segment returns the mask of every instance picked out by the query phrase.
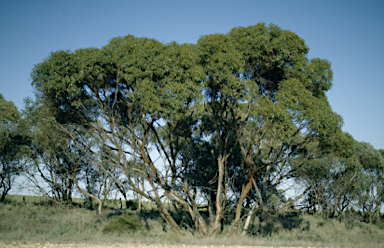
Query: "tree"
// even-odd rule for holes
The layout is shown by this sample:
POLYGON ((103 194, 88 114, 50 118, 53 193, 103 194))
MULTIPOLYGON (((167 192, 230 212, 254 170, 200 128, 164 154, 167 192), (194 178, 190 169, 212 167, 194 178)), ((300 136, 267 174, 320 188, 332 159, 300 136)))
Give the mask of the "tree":
POLYGON ((356 202, 356 196, 361 189, 360 185, 365 179, 361 164, 356 160, 356 156, 352 154, 347 157, 338 156, 334 153, 333 153, 313 161, 306 167, 295 175, 295 180, 308 188, 304 198, 302 208, 306 208, 314 212, 320 210, 328 217, 334 217, 338 212, 338 215, 347 210, 348 207, 353 208, 356 202))
POLYGON ((1 197, 0 202, 4 201, 6 196, 11 189, 13 185, 15 178, 19 175, 19 171, 25 162, 26 158, 25 153, 28 148, 29 143, 29 139, 25 132, 23 132, 25 127, 20 113, 11 101, 6 101, 0 93, 0 187, 1 197))
MULTIPOLYGON (((195 63, 195 59, 190 45, 178 45, 174 43, 166 46, 153 40, 145 39, 137 39, 131 36, 111 40, 110 44, 102 49, 87 49, 79 50, 73 53, 65 52, 53 53, 49 59, 36 67, 33 73, 34 85, 43 97, 41 98, 47 105, 51 104, 53 113, 58 113, 57 121, 64 127, 68 128, 72 125, 80 124, 89 129, 91 136, 104 147, 105 155, 111 157, 114 152, 119 153, 119 158, 113 162, 125 172, 127 184, 123 184, 120 180, 116 180, 120 186, 131 188, 148 199, 155 201, 161 214, 177 231, 179 228, 161 202, 162 196, 158 189, 165 190, 165 194, 182 201, 174 190, 178 172, 176 166, 178 150, 183 138, 178 135, 173 135, 176 126, 193 112, 189 108, 199 91, 200 76, 198 67, 195 63), (143 167, 138 170, 143 172, 151 190, 144 190, 137 186, 136 180, 128 161, 139 158, 143 167), (155 166, 150 145, 166 160, 164 173, 155 166), (63 112, 76 121, 69 121, 60 117, 63 112)), ((97 152, 94 147, 90 147, 76 137, 82 136, 71 136, 84 151, 97 152)))
POLYGON ((46 197, 55 202, 63 201, 72 205, 72 197, 75 185, 72 178, 72 174, 76 174, 76 157, 73 156, 74 147, 67 135, 56 126, 47 106, 42 105, 37 102, 34 102, 30 99, 26 99, 26 104, 23 113, 25 119, 28 123, 28 127, 27 131, 31 139, 31 148, 29 151, 29 162, 25 164, 21 172, 36 191, 46 197))
POLYGON ((347 210, 355 210, 363 212, 365 216, 365 221, 370 222, 380 222, 380 210, 383 199, 384 192, 383 181, 383 162, 382 151, 374 149, 369 143, 354 141, 350 135, 345 134, 343 139, 340 139, 337 149, 324 156, 309 162, 308 166, 304 167, 295 174, 295 180, 301 184, 308 188, 302 202, 304 208, 315 211, 318 209, 323 211, 327 217, 341 216, 347 210))
POLYGON ((242 208, 245 202, 258 204, 266 209, 274 206, 274 199, 282 195, 277 189, 283 180, 292 177, 294 173, 309 165, 309 161, 320 158, 334 149, 340 139, 342 119, 332 111, 324 93, 331 87, 332 73, 329 61, 318 59, 307 60, 308 49, 303 40, 290 31, 282 30, 274 24, 267 26, 261 23, 247 28, 236 28, 226 35, 216 34, 201 37, 196 45, 171 43, 163 44, 154 40, 129 36, 113 38, 104 48, 79 49, 73 52, 67 51, 54 52, 43 62, 36 65, 32 73, 33 85, 37 93, 38 101, 47 108, 57 128, 68 135, 75 150, 84 155, 88 161, 110 176, 121 189, 129 189, 156 203, 159 212, 177 233, 182 231, 164 205, 163 198, 170 199, 189 214, 195 229, 206 235, 217 233, 224 214, 229 212, 231 206, 236 205, 234 228, 235 233, 243 214, 242 208), (210 209, 210 223, 206 221, 197 209, 200 199, 205 199, 210 209), (106 163, 100 163, 100 150, 106 163), (147 187, 141 187, 145 181, 147 187))
MULTIPOLYGON (((202 64, 207 73, 206 86, 207 101, 205 113, 210 114, 210 121, 218 150, 217 163, 219 172, 217 193, 221 193, 221 188, 230 183, 230 172, 225 173, 230 155, 237 147, 242 156, 244 163, 237 163, 231 171, 241 171, 242 185, 238 188, 239 192, 234 226, 236 231, 241 215, 244 201, 253 187, 262 206, 269 206, 269 197, 278 195, 277 187, 283 180, 292 176, 295 171, 306 165, 309 160, 322 156, 328 152, 339 135, 342 122, 341 117, 334 113, 326 100, 325 93, 331 86, 332 72, 328 61, 319 59, 308 60, 306 56, 308 49, 301 38, 292 32, 283 30, 274 25, 259 24, 246 28, 234 28, 227 36, 215 35, 202 37, 197 44, 201 47, 202 64)), ((217 209, 219 213, 222 208, 219 195, 217 195, 217 209)))
POLYGON ((384 200, 384 159, 382 155, 384 151, 380 150, 376 150, 373 146, 368 143, 364 142, 357 142, 355 152, 357 161, 361 164, 365 175, 365 180, 361 181, 360 188, 358 198, 359 202, 359 206, 362 210, 367 216, 369 222, 376 222, 376 223, 380 221, 380 211, 382 204, 384 200))

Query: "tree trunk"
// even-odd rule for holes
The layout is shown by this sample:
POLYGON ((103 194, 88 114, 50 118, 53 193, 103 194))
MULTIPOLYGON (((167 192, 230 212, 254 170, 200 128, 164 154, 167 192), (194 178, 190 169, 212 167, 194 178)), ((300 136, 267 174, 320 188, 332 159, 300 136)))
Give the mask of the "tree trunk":
POLYGON ((211 193, 208 197, 208 206, 209 222, 209 226, 213 226, 212 225, 214 222, 214 201, 212 199, 212 195, 211 193))
POLYGON ((212 232, 212 234, 216 233, 217 235, 217 231, 220 226, 221 222, 220 223, 222 216, 222 200, 221 198, 223 189, 224 171, 224 159, 222 155, 219 155, 218 160, 218 167, 219 171, 218 182, 216 198, 216 212, 214 224, 214 228, 212 232))
POLYGON ((79 186, 77 182, 77 180, 74 180, 75 183, 77 187, 80 191, 82 193, 85 195, 86 195, 91 198, 96 200, 98 203, 98 213, 101 214, 102 206, 102 201, 98 198, 92 194, 89 193, 84 190, 80 187, 79 186))
POLYGON ((4 202, 6 194, 6 191, 3 191, 0 202, 4 202))
POLYGON ((6 182, 7 178, 6 180, 3 176, 2 178, 1 183, 0 185, 4 186, 3 188, 5 189, 3 190, 0 202, 4 202, 5 200, 5 198, 7 194, 10 191, 11 187, 9 182, 8 186, 8 188, 6 184, 7 184, 6 182))
POLYGON ((81 192, 82 193, 88 196, 93 199, 95 199, 98 203, 98 214, 101 214, 102 208, 102 201, 100 199, 93 195, 85 191, 79 187, 78 187, 81 192))
POLYGON ((158 210, 166 222, 173 227, 174 231, 177 233, 183 234, 177 223, 174 220, 170 214, 166 209, 163 204, 159 199, 156 199, 156 204, 158 208, 158 210))
POLYGON ((252 217, 255 212, 255 211, 257 204, 256 202, 249 211, 246 220, 243 230, 242 235, 243 236, 247 234, 248 226, 249 228, 250 221, 252 217))
POLYGON ((252 187, 252 179, 249 179, 249 180, 245 187, 243 186, 242 192, 238 203, 237 206, 235 219, 234 224, 233 233, 232 231, 232 236, 234 236, 237 231, 239 225, 239 221, 241 216, 241 211, 243 202, 245 198, 248 194, 252 187))
MULTIPOLYGON (((138 200, 138 205, 137 212, 140 212, 142 207, 142 196, 141 194, 137 194, 139 195, 138 200)), ((144 179, 142 179, 142 191, 144 191, 144 179)))

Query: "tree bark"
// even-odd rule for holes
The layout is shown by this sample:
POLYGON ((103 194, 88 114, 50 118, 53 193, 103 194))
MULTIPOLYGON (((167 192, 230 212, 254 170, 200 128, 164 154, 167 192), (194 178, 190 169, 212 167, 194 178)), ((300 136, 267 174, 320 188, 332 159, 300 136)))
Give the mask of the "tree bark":
POLYGON ((249 211, 247 216, 245 224, 243 230, 242 235, 243 237, 246 233, 247 235, 248 226, 249 228, 250 221, 254 213, 255 213, 255 208, 256 210, 257 203, 255 203, 249 211))
POLYGON ((243 186, 242 192, 238 203, 237 206, 235 219, 234 224, 234 228, 232 234, 233 237, 237 231, 239 225, 239 221, 241 216, 241 211, 243 202, 245 198, 248 194, 252 187, 252 179, 249 179, 248 182, 245 187, 243 186))
POLYGON ((163 204, 159 199, 156 199, 156 203, 159 211, 162 216, 167 223, 172 226, 175 232, 181 234, 183 234, 177 223, 174 220, 170 214, 166 209, 163 204))
POLYGON ((218 180, 218 185, 216 197, 216 213, 215 217, 214 228, 212 232, 212 234, 217 233, 217 231, 221 223, 222 213, 222 206, 221 201, 222 201, 221 197, 223 189, 222 190, 223 185, 224 175, 224 159, 222 155, 219 155, 218 160, 218 167, 219 171, 218 180))
POLYGON ((86 195, 92 198, 93 199, 95 199, 98 203, 98 214, 101 214, 102 208, 102 201, 98 198, 92 194, 89 193, 84 190, 80 187, 79 186, 77 182, 77 180, 74 180, 75 183, 77 187, 80 191, 82 193, 85 195, 86 195))

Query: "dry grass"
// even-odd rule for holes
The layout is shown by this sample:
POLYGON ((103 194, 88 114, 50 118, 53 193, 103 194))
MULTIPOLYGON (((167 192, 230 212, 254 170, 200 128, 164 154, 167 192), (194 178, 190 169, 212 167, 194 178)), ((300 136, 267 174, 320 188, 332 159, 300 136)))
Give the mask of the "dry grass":
POLYGON ((136 247, 145 245, 166 246, 187 246, 192 245, 201 247, 216 246, 230 246, 237 247, 241 246, 292 247, 378 247, 384 247, 384 231, 377 226, 361 223, 346 227, 344 223, 337 220, 324 219, 319 216, 301 215, 294 219, 288 219, 288 223, 292 228, 284 228, 284 220, 279 220, 281 226, 268 229, 268 221, 260 222, 261 218, 255 216, 252 226, 253 236, 246 236, 236 235, 232 238, 227 238, 232 226, 225 226, 222 234, 212 237, 205 237, 187 232, 183 236, 175 234, 169 226, 165 224, 157 212, 152 209, 142 211, 139 215, 142 219, 143 227, 138 231, 121 234, 115 233, 102 234, 102 229, 110 219, 122 213, 136 214, 136 211, 122 210, 103 210, 103 214, 99 215, 94 211, 82 208, 70 208, 64 205, 54 207, 47 203, 41 202, 41 198, 32 197, 24 204, 20 196, 17 200, 4 204, 0 204, 0 247, 111 247, 136 247), (294 226, 291 222, 297 222, 294 226))
MULTIPOLYGON (((22 248, 33 248, 38 247, 51 248, 55 247, 56 248, 202 248, 219 247, 223 246, 201 246, 179 245, 175 246, 161 245, 148 245, 126 244, 73 244, 75 243, 69 244, 63 244, 41 243, 35 243, 37 244, 29 243, 21 243, 13 242, 15 243, 8 244, 0 243, 0 247, 9 248, 13 248, 16 246, 22 248)), ((225 246, 231 248, 250 248, 250 246, 225 246)), ((256 246, 252 246, 252 248, 271 248, 271 246, 256 246)), ((285 246, 279 246, 279 248, 289 248, 291 247, 285 246)))

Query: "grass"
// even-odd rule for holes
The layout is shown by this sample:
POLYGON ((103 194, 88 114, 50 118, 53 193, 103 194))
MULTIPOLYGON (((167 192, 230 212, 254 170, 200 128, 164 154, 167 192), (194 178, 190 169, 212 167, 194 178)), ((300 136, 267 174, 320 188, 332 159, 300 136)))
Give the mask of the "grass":
MULTIPOLYGON (((45 201, 47 202, 47 199, 41 196, 19 195, 7 195, 6 197, 7 201, 20 204, 23 203, 27 203, 38 204, 45 201)), ((106 207, 110 208, 126 210, 127 209, 126 204, 127 201, 123 200, 110 200, 109 198, 108 202, 104 202, 103 207, 106 208, 106 207)), ((88 199, 80 198, 73 198, 72 200, 75 206, 88 207, 89 209, 89 201, 88 199)), ((142 201, 142 208, 145 210, 151 210, 156 209, 156 205, 152 202, 142 201)), ((94 200, 93 202, 94 208, 97 208, 97 204, 94 200)))
POLYGON ((221 234, 216 236, 207 238, 188 232, 183 236, 175 234, 154 209, 152 203, 147 203, 147 209, 140 212, 124 209, 104 209, 101 215, 97 214, 95 210, 90 210, 86 208, 73 207, 71 208, 65 205, 54 206, 40 197, 32 196, 25 197, 25 203, 22 196, 9 196, 6 203, 0 203, 0 243, 26 242, 35 243, 88 243, 97 244, 128 243, 132 244, 205 245, 243 245, 248 246, 263 245, 267 246, 336 247, 384 247, 384 230, 380 226, 356 222, 352 225, 348 222, 343 222, 336 219, 325 219, 318 215, 301 214, 269 218, 262 214, 255 216, 250 226, 251 234, 245 237, 236 234, 233 238, 228 238, 231 229, 231 225, 225 225, 221 234), (141 218, 142 227, 135 231, 128 230, 122 233, 116 232, 103 233, 103 228, 123 213, 141 218))

